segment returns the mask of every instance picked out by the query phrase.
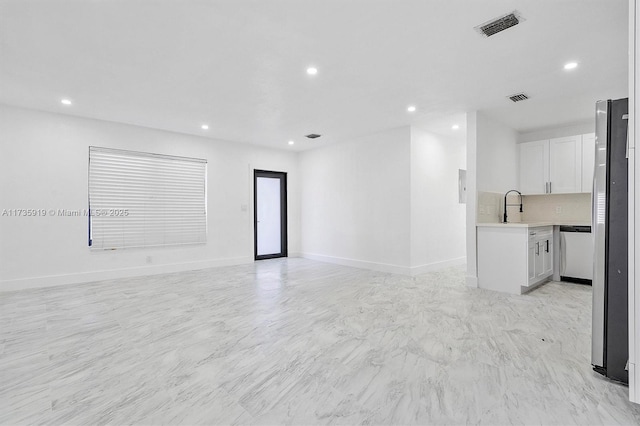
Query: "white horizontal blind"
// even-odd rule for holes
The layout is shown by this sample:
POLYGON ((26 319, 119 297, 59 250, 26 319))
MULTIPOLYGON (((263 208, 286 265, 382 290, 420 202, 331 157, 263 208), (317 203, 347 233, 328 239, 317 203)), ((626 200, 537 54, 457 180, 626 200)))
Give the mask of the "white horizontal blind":
POLYGON ((90 231, 89 244, 93 249, 109 249, 206 243, 206 160, 153 154, 96 147, 89 147, 89 227, 90 231))

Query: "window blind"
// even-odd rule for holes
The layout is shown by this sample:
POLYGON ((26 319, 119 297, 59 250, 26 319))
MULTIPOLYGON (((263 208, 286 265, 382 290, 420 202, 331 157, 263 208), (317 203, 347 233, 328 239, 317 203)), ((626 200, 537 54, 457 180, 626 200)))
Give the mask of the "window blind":
POLYGON ((206 160, 95 147, 90 147, 89 154, 89 246, 93 249, 108 249, 206 243, 206 160))

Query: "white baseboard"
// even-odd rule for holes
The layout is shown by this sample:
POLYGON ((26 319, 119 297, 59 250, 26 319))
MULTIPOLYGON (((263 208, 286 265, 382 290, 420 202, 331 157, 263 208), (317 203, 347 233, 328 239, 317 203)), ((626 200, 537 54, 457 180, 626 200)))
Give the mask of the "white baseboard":
POLYGON ((301 253, 301 257, 308 259, 313 260, 347 266, 363 269, 406 275, 411 275, 411 268, 404 266, 366 261, 330 256, 308 253, 301 253))
POLYGON ((308 253, 302 253, 301 257, 308 259, 358 268, 404 275, 413 276, 428 272, 436 271, 453 266, 460 265, 466 263, 466 257, 462 257, 413 267, 374 262, 345 258, 330 256, 308 253))
MULTIPOLYGON (((255 260, 251 257, 230 258, 159 265, 151 265, 139 267, 110 270, 105 270, 14 279, 0 281, 0 292, 2 292, 76 284, 107 280, 178 272, 251 263, 255 260)), ((413 267, 403 266, 322 255, 296 252, 290 253, 288 257, 297 257, 358 268, 390 273, 412 276, 441 269, 452 266, 462 264, 466 261, 465 257, 413 267)))
POLYGON ((477 276, 466 275, 466 285, 469 287, 478 288, 478 280, 477 276))
POLYGON ((76 284, 97 281, 160 274, 202 269, 251 263, 255 260, 251 257, 236 257, 201 261, 177 263, 110 270, 105 270, 67 274, 43 276, 0 281, 0 292, 49 287, 72 284, 76 284))
POLYGON ((631 363, 628 364, 629 386, 629 400, 635 403, 640 404, 640 378, 636 374, 635 364, 631 363))
POLYGON ((413 276, 421 274, 440 270, 454 266, 462 265, 466 264, 466 256, 461 257, 442 261, 440 261, 413 267, 411 269, 411 275, 413 276))

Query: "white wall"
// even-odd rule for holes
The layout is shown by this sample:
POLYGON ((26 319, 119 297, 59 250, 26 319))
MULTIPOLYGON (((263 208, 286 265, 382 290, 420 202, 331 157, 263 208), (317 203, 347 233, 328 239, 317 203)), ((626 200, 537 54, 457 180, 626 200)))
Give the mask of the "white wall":
POLYGON ((301 188, 301 227, 303 256, 310 258, 353 266, 406 274, 410 265, 410 127, 402 127, 355 139, 349 142, 328 146, 300 154, 301 188))
POLYGON ((415 274, 465 262, 465 205, 458 203, 458 169, 466 167, 465 143, 440 136, 422 129, 402 127, 355 139, 349 142, 305 152, 300 155, 301 184, 302 250, 304 257, 342 264, 404 274, 415 274))
MULTIPOLYGON (((478 194, 492 193, 497 194, 503 194, 509 190, 518 188, 518 152, 517 147, 518 133, 514 130, 491 119, 478 110, 467 114, 467 182, 468 194, 466 239, 467 243, 467 285, 477 288, 477 245, 476 222, 478 215, 478 194)), ((493 207, 490 216, 494 219, 485 221, 495 221, 495 207, 494 203, 488 203, 493 207)))
POLYGON ((595 103, 594 105, 594 119, 584 122, 566 126, 542 129, 524 133, 520 133, 518 136, 518 143, 529 142, 563 137, 584 134, 595 132, 595 103))
POLYGON ((518 135, 516 131, 489 118, 479 111, 477 115, 476 134, 477 191, 504 193, 509 190, 518 188, 518 164, 519 160, 517 146, 518 135))
POLYGON ((477 111, 473 111, 466 114, 466 153, 467 175, 467 193, 466 216, 466 251, 467 265, 466 282, 467 286, 474 287, 478 287, 477 270, 477 237, 476 222, 478 203, 477 176, 477 127, 478 115, 477 111))
POLYGON ((253 261, 253 223, 252 168, 289 172, 289 252, 294 254, 300 250, 300 223, 297 154, 127 125, 9 107, 0 105, 0 209, 87 209, 88 167, 88 149, 91 145, 208 159, 208 241, 205 245, 171 248, 131 249, 111 251, 91 251, 87 245, 87 217, 0 217, 0 290, 7 290, 200 268, 253 261), (246 211, 241 210, 241 205, 247 205, 246 211), (146 263, 150 255, 152 264, 146 263))
POLYGON ((464 140, 449 138, 414 127, 411 133, 411 258, 412 274, 420 273, 457 263, 464 263, 466 259, 466 211, 466 205, 459 203, 458 190, 458 169, 466 169, 466 144, 464 140))

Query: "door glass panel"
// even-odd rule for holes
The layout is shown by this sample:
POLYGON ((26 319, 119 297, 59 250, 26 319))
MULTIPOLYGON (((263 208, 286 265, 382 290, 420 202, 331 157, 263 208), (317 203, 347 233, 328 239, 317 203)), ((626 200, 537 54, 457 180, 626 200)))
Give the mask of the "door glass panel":
POLYGON ((281 180, 278 178, 264 177, 257 177, 256 184, 257 240, 257 256, 264 255, 277 254, 282 252, 281 229, 281 180))

